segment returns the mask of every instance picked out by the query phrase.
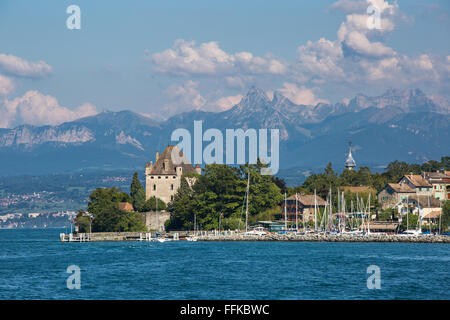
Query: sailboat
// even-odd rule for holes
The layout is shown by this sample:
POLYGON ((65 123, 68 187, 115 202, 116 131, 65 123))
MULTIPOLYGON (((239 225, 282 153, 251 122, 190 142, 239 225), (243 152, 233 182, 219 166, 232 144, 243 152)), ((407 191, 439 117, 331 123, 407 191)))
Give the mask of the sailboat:
MULTIPOLYGON (((404 235, 420 235, 422 234, 421 225, 421 216, 419 200, 418 196, 417 195, 417 199, 418 217, 418 228, 417 228, 413 230, 409 230, 409 225, 407 226, 407 230, 402 233, 404 235)), ((407 196, 407 224, 409 224, 408 218, 409 208, 409 199, 407 196)))
POLYGON ((196 229, 196 215, 194 212, 194 234, 187 237, 186 236, 186 240, 192 242, 196 242, 198 239, 196 229))

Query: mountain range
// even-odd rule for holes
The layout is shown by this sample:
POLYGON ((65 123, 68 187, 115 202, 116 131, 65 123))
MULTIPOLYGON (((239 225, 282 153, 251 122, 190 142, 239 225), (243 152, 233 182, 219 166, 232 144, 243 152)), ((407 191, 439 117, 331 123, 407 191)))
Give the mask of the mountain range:
POLYGON ((330 161, 337 168, 342 168, 348 151, 348 140, 353 142, 353 155, 358 165, 364 165, 379 169, 394 160, 421 162, 442 157, 450 154, 450 105, 447 100, 428 95, 418 89, 401 91, 392 89, 379 96, 371 97, 360 94, 346 103, 307 105, 297 105, 275 90, 272 100, 260 89, 252 87, 237 105, 223 112, 191 111, 175 115, 162 123, 131 111, 107 112, 54 126, 37 126, 23 125, 13 128, 0 129, 0 175, 59 173, 93 170, 135 169, 143 171, 146 163, 154 160, 155 151, 161 152, 169 142, 171 132, 177 128, 193 129, 193 120, 203 120, 203 130, 214 128, 221 130, 243 128, 275 128, 280 130, 280 171, 303 174, 320 170, 330 161))

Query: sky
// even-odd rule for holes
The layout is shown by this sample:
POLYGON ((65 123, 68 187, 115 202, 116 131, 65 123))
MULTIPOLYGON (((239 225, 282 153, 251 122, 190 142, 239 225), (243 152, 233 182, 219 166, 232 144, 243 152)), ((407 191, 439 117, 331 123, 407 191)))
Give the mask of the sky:
POLYGON ((251 86, 259 87, 271 95, 276 89, 296 104, 307 104, 347 102, 357 94, 380 95, 388 88, 405 89, 420 88, 428 94, 450 99, 450 1, 380 0, 286 1, 242 0, 212 1, 208 0, 122 1, 49 0, 43 1, 0 0, 0 128, 10 128, 21 124, 54 125, 107 110, 116 111, 127 109, 161 121, 175 114, 192 110, 223 111, 237 104, 251 86), (69 29, 65 23, 72 14, 65 12, 71 4, 80 7, 80 29, 69 29), (366 12, 371 5, 376 9, 380 19, 375 21, 373 11, 366 12))

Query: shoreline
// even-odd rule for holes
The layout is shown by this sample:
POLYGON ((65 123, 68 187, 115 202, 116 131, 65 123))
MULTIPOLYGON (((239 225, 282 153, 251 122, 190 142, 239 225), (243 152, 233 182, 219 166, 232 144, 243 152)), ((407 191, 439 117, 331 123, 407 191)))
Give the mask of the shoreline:
POLYGON ((267 236, 257 236, 247 237, 249 236, 233 237, 220 236, 212 237, 208 236, 204 237, 199 237, 197 241, 254 241, 277 242, 361 242, 367 243, 372 242, 395 243, 450 243, 450 237, 446 236, 426 235, 415 236, 393 235, 366 235, 360 236, 352 235, 346 236, 348 235, 269 235, 267 236))
MULTIPOLYGON (((373 242, 396 243, 450 243, 450 237, 443 235, 393 235, 379 234, 359 235, 337 234, 282 234, 270 233, 266 235, 245 235, 241 233, 236 233, 231 232, 223 234, 213 233, 200 235, 196 237, 196 241, 201 242, 233 242, 241 241, 264 242, 373 242)), ((157 241, 154 233, 136 232, 100 232, 98 233, 60 234, 60 242, 120 242, 135 241, 146 242, 157 241)), ((175 232, 162 237, 167 241, 186 241, 186 236, 193 236, 187 232, 175 232)))

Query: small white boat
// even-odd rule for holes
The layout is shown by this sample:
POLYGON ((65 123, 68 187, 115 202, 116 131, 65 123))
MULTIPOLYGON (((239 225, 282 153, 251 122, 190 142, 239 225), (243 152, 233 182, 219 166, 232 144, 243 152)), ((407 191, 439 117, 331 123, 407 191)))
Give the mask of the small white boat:
POLYGON ((413 230, 407 230, 402 233, 404 235, 422 235, 422 232, 419 230, 415 229, 413 230))
POLYGON ((193 236, 186 237, 186 240, 192 242, 196 242, 198 239, 198 237, 194 236, 193 236))
POLYGON ((156 240, 161 243, 165 242, 167 240, 163 237, 161 238, 157 238, 156 240))
POLYGON ((267 235, 267 232, 264 231, 263 227, 256 227, 254 229, 244 233, 244 235, 257 236, 262 236, 267 235))

